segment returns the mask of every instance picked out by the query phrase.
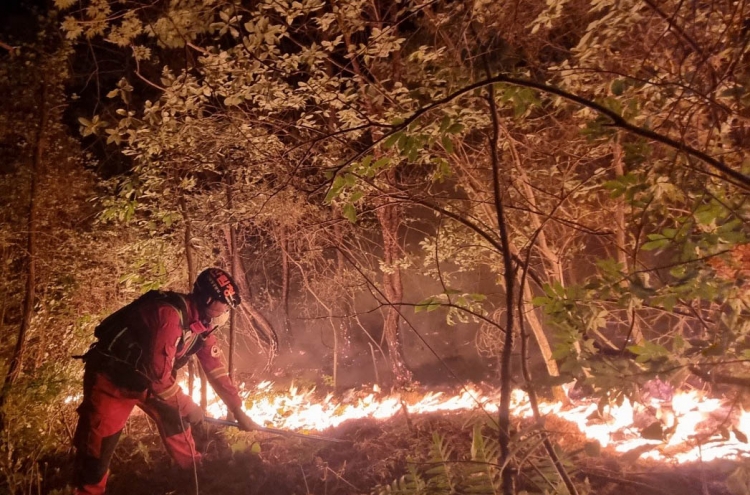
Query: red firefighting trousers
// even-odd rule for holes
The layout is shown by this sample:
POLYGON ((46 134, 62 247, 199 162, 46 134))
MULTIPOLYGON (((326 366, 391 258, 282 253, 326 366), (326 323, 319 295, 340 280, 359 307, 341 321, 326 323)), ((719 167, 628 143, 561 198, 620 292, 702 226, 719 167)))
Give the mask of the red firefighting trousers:
POLYGON ((196 452, 189 424, 180 417, 178 411, 149 396, 147 391, 136 392, 116 386, 105 374, 87 371, 84 377, 84 398, 78 409, 79 420, 74 439, 76 450, 74 481, 76 494, 97 495, 103 494, 109 473, 109 465, 120 435, 134 406, 138 406, 155 421, 167 451, 181 468, 187 469, 200 462, 200 453, 196 452))

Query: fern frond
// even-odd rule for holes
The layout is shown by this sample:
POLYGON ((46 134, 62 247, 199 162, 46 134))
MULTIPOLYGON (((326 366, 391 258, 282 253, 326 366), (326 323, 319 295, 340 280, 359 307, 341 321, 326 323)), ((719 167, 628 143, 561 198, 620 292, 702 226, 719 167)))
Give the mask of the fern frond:
POLYGON ((443 436, 436 432, 433 432, 433 442, 431 448, 431 462, 435 464, 424 473, 428 477, 427 488, 429 494, 440 494, 442 493, 451 494, 455 493, 455 484, 449 463, 452 461, 453 450, 448 444, 443 436))
POLYGON ((427 495, 426 484, 413 463, 407 464, 408 473, 393 481, 390 485, 378 486, 373 493, 380 495, 427 495))

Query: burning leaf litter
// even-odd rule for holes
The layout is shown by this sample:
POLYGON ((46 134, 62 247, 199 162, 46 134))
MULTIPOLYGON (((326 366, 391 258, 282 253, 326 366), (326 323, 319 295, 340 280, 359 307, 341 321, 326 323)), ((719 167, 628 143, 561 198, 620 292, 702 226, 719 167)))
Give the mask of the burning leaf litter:
MULTIPOLYGON (((596 401, 586 398, 566 404, 558 402, 540 404, 540 412, 545 416, 552 415, 574 424, 587 439, 619 453, 637 451, 642 458, 656 461, 682 463, 727 458, 750 457, 750 445, 746 442, 750 431, 750 414, 738 409, 726 401, 702 396, 698 391, 678 392, 666 400, 650 399, 647 404, 633 403, 625 398, 620 405, 600 407, 596 401)), ((242 387, 246 411, 252 419, 262 425, 294 431, 322 431, 336 427, 347 421, 368 418, 382 421, 400 414, 415 415, 439 412, 477 411, 481 408, 490 415, 497 412, 500 394, 498 389, 472 385, 453 395, 444 392, 404 393, 383 394, 376 385, 372 391, 351 390, 339 398, 330 393, 321 399, 314 388, 304 390, 292 385, 285 394, 274 391, 273 382, 264 381, 252 388, 242 387)), ((519 389, 512 393, 511 412, 518 419, 530 418, 532 413, 527 394, 519 389)), ((208 414, 217 418, 225 416, 227 411, 213 391, 209 389, 208 414)), ((199 390, 194 390, 194 400, 199 401, 199 390)))

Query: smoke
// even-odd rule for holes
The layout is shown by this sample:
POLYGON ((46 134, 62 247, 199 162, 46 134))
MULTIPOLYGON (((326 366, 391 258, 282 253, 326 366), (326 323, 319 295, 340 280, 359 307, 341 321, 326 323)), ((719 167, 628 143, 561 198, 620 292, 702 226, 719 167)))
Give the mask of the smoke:
MULTIPOLYGON (((280 339, 279 352, 270 367, 266 367, 266 355, 249 341, 239 346, 235 362, 238 375, 257 381, 270 380, 282 385, 294 382, 300 384, 332 385, 334 378, 338 389, 356 388, 377 384, 383 387, 391 386, 392 380, 388 350, 382 335, 383 307, 373 294, 362 292, 356 300, 354 314, 329 317, 323 308, 291 306, 291 338, 283 333, 283 317, 280 311, 265 313, 276 329, 280 339)), ((442 308, 432 311, 415 311, 414 305, 444 290, 435 280, 411 271, 403 273, 404 305, 399 309, 404 318, 400 325, 404 357, 417 382, 433 385, 459 385, 463 383, 492 380, 496 377, 495 358, 481 355, 477 350, 476 341, 480 323, 469 318, 462 322, 455 319, 449 324, 446 310, 442 308)), ((469 291, 479 292, 482 284, 496 291, 496 287, 487 274, 465 273, 457 282, 465 284, 469 291)))

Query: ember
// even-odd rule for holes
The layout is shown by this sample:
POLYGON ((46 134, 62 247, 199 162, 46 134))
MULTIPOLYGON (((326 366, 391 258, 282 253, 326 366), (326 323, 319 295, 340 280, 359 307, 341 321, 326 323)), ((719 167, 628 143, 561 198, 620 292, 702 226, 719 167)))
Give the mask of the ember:
MULTIPOLYGON (((645 459, 682 463, 700 460, 709 461, 717 458, 750 457, 750 446, 744 437, 750 433, 750 414, 738 410, 722 400, 703 397, 698 391, 669 393, 666 399, 649 400, 646 405, 625 400, 619 405, 610 405, 600 408, 594 400, 585 398, 567 406, 560 403, 544 403, 539 406, 543 415, 553 415, 575 424, 586 438, 616 452, 636 451, 645 459)), ((320 399, 314 389, 302 390, 293 385, 286 394, 274 392, 272 382, 263 381, 251 390, 243 387, 247 413, 259 424, 290 430, 320 431, 337 426, 348 420, 368 418, 385 419, 401 414, 421 414, 437 412, 469 411, 482 409, 491 414, 497 412, 499 390, 468 387, 456 395, 436 392, 382 395, 376 386, 371 392, 349 391, 342 400, 329 394, 320 399)), ((530 418, 532 414, 527 395, 523 391, 514 390, 510 407, 516 418, 530 418)), ((209 389, 209 414, 215 417, 225 416, 226 410, 213 392, 209 389)), ((199 401, 199 393, 196 389, 194 399, 199 401)))

